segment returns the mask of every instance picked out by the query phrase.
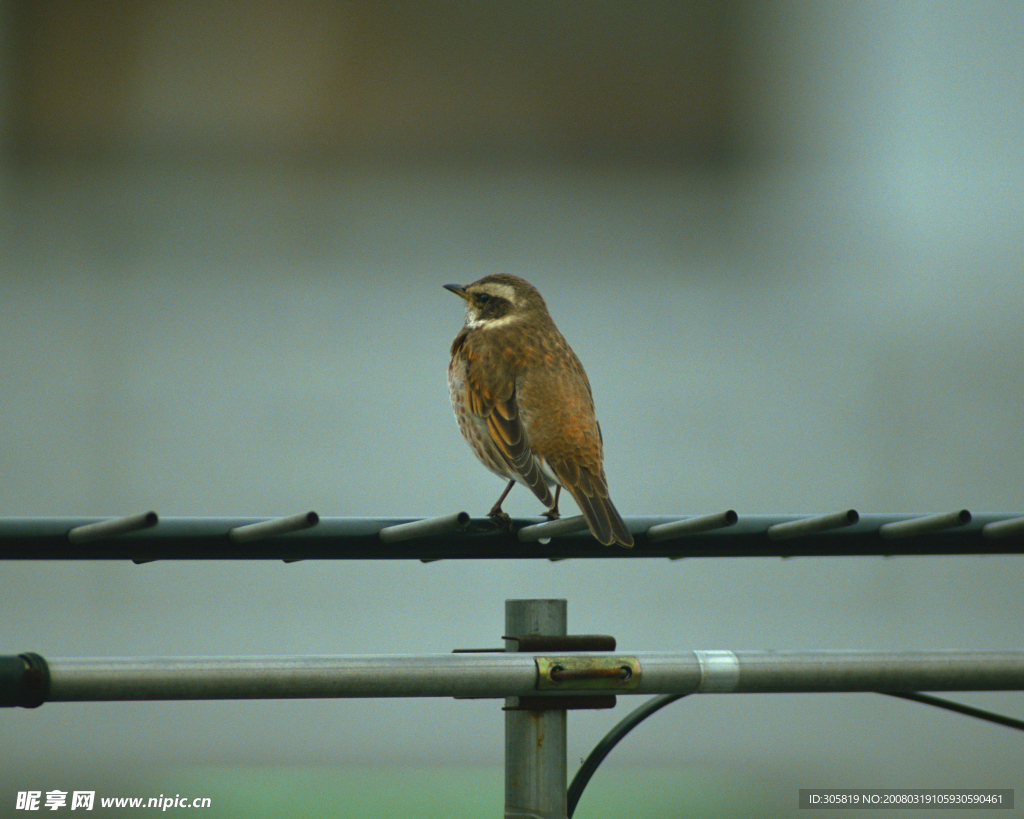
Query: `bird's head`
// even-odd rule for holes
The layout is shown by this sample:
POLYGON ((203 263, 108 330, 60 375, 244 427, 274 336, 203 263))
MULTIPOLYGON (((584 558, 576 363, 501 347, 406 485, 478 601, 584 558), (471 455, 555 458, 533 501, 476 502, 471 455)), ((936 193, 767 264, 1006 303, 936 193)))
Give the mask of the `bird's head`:
POLYGON ((489 328, 501 326, 525 319, 547 316, 546 305, 538 290, 524 279, 508 274, 497 274, 484 277, 468 285, 447 284, 443 286, 466 301, 466 325, 471 328, 489 328))

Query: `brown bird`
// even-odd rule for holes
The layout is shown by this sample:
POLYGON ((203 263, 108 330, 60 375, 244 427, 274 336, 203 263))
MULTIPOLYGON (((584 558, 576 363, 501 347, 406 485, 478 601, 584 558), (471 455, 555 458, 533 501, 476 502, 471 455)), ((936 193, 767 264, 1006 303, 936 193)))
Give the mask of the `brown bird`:
POLYGON ((557 519, 559 494, 563 486, 577 502, 595 538, 604 545, 634 546, 632 536, 610 499, 603 464, 602 436, 595 414, 590 384, 579 360, 557 328, 539 291, 524 279, 508 274, 489 275, 468 285, 443 285, 466 301, 466 324, 453 341, 448 374, 450 393, 459 428, 478 459, 493 472, 510 481, 488 515, 508 522, 500 506, 517 481, 525 485, 547 506, 546 516, 557 519))

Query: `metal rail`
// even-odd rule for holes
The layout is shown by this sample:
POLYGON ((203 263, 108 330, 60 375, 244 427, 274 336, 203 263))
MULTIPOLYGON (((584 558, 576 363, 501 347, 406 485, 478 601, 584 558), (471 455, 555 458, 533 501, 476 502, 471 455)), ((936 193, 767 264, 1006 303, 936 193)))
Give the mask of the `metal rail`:
POLYGON ((863 514, 851 509, 824 515, 737 515, 732 509, 720 514, 684 517, 634 516, 625 519, 637 543, 633 549, 601 547, 575 518, 549 522, 544 518, 515 518, 510 532, 488 518, 471 518, 465 511, 429 519, 344 517, 324 518, 313 511, 281 518, 187 517, 160 518, 154 511, 120 518, 71 517, 0 518, 0 560, 198 560, 415 559, 430 561, 446 559, 696 557, 878 556, 1024 553, 1024 517, 1019 514, 971 514, 967 509, 935 515, 863 514))
MULTIPOLYGON (((734 651, 632 652, 616 650, 613 638, 601 635, 566 635, 566 600, 507 600, 505 649, 459 651, 449 654, 396 655, 98 658, 49 658, 32 653, 0 656, 0 706, 34 708, 46 702, 319 698, 438 697, 505 699, 505 819, 564 819, 568 815, 566 742, 567 708, 606 707, 597 702, 621 694, 650 695, 877 691, 909 696, 918 691, 1024 690, 1024 651, 734 651), (596 651, 566 650, 585 644, 596 651)), ((309 515, 292 517, 287 524, 240 523, 243 541, 284 526, 295 532, 307 531, 317 523, 309 515)), ((776 539, 796 538, 835 523, 852 527, 849 513, 774 530, 776 539)), ((150 516, 138 516, 133 520, 152 529, 150 516)), ((460 528, 468 525, 458 515, 450 521, 460 528)), ((403 539, 416 527, 399 530, 403 539)), ((104 528, 91 528, 89 538, 104 528)), ((124 532, 123 521, 113 527, 124 532)))
POLYGON ((901 691, 1024 690, 1024 651, 883 651, 849 650, 802 651, 708 650, 665 652, 559 652, 555 655, 517 652, 386 655, 90 658, 39 658, 37 654, 0 657, 0 702, 9 705, 21 704, 14 690, 20 686, 35 692, 41 702, 249 699, 454 697, 461 698, 555 697, 606 692, 617 695, 901 691), (630 681, 594 671, 591 681, 566 674, 560 682, 540 673, 543 668, 557 667, 570 657, 599 663, 626 660, 637 670, 630 681))

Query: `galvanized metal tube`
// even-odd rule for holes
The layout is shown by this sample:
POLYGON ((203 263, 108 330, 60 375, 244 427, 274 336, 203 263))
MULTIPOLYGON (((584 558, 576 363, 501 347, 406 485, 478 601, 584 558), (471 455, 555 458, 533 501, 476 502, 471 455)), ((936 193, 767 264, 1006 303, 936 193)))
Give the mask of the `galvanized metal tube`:
POLYGON ((817 652, 738 652, 741 671, 740 692, 764 690, 783 693, 793 691, 847 691, 990 690, 1024 688, 1024 667, 1020 652, 905 651, 899 652, 854 651, 817 652))
MULTIPOLYGON (((536 658, 543 652, 501 653, 262 657, 45 658, 50 676, 48 701, 180 700, 211 699, 433 697, 499 698, 538 695, 536 658)), ((619 650, 615 654, 638 659, 640 672, 636 687, 616 690, 616 694, 846 692, 863 691, 1024 690, 1024 651, 848 651, 730 651, 634 652, 619 650)), ((557 655, 606 658, 608 654, 565 651, 557 655)), ((573 694, 575 686, 563 683, 558 695, 573 694)), ((529 712, 507 712, 509 718, 529 712)))
POLYGON ((643 676, 635 693, 650 694, 675 693, 754 693, 977 690, 1024 690, 1024 651, 875 651, 842 650, 836 651, 702 651, 681 653, 637 652, 643 676))
POLYGON ((373 655, 270 657, 263 656, 231 657, 71 658, 47 660, 50 670, 50 701, 177 700, 222 699, 429 697, 501 697, 536 693, 536 666, 532 655, 430 654, 426 655, 373 655))
MULTIPOLYGON (((536 817, 540 819, 567 819, 567 719, 565 710, 528 711, 505 710, 505 817, 536 817)), ((567 634, 567 605, 564 599, 547 600, 505 600, 505 634, 511 636, 533 635, 562 636, 567 634)), ((513 657, 518 650, 518 641, 506 639, 506 653, 513 657)), ((515 698, 506 701, 506 709, 513 709, 519 704, 515 698)))

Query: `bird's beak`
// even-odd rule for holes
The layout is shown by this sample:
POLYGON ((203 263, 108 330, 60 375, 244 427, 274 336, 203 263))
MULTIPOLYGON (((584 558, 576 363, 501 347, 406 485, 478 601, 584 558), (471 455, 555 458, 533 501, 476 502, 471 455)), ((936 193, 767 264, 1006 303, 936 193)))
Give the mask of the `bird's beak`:
POLYGON ((466 291, 465 286, 457 284, 445 284, 443 287, 468 301, 469 300, 469 296, 466 291))

